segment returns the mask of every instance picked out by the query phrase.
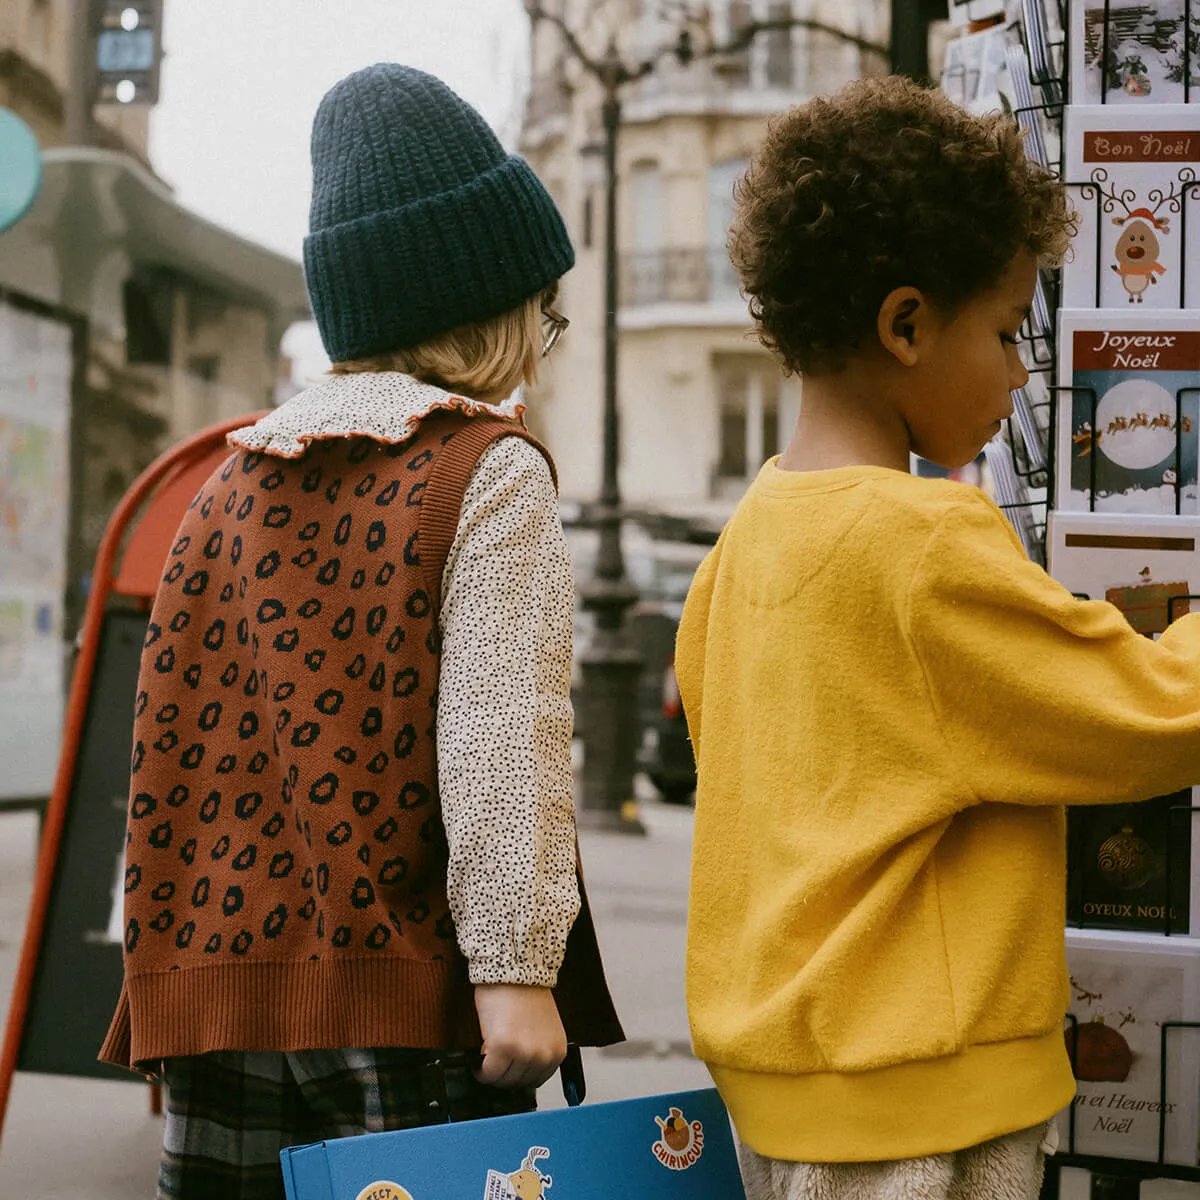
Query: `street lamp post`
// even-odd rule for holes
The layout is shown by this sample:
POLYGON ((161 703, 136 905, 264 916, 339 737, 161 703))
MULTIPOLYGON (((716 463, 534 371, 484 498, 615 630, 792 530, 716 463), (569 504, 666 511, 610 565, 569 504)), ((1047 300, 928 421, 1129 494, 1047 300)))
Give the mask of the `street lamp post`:
POLYGON ((618 399, 617 145, 621 119, 620 87, 626 71, 611 41, 602 65, 601 81, 604 89, 602 109, 605 204, 605 279, 602 483, 594 520, 599 534, 594 576, 582 588, 583 606, 596 618, 593 635, 580 660, 583 679, 581 717, 584 751, 579 818, 582 825, 644 835, 633 796, 633 781, 640 728, 637 699, 643 659, 628 637, 624 615, 637 600, 637 592, 626 573, 621 543, 622 514, 619 478, 620 438, 618 399))

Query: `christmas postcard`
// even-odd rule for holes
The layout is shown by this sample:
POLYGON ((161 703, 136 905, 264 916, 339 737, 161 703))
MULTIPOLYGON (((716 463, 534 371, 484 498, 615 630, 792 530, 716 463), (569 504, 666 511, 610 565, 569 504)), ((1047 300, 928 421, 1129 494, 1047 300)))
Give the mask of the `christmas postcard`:
POLYGON ((1166 938, 1069 929, 1066 936, 1071 1001, 1064 1035, 1079 1087, 1075 1102, 1057 1118, 1063 1148, 1079 1154, 1100 1155, 1151 1162, 1158 1160, 1161 1129, 1166 1163, 1197 1164, 1197 1098, 1200 1093, 1200 1029, 1185 1026, 1200 1021, 1200 939, 1166 938), (1161 1047, 1165 1029, 1166 1058, 1161 1047), (1165 1072, 1165 1104, 1161 1095, 1165 1072))
POLYGON ((1200 6, 1191 5, 1192 42, 1190 55, 1186 53, 1184 41, 1185 0, 1084 0, 1070 0, 1068 16, 1070 52, 1070 103, 1075 104, 1139 105, 1193 102, 1200 100, 1200 6), (1185 69, 1190 76, 1188 87, 1184 87, 1185 69))
POLYGON ((1057 508, 1064 512, 1195 514, 1200 510, 1196 468, 1200 443, 1200 312, 1184 311, 1169 313, 1062 310, 1059 328, 1059 385, 1056 422, 1057 508))
POLYGON ((1071 513, 1056 511, 1049 516, 1048 571, 1058 582, 1080 598, 1106 601, 1118 607, 1135 630, 1149 637, 1156 637, 1181 616, 1200 609, 1200 571, 1200 518, 1188 517, 1071 513))
POLYGON ((1106 105, 1067 108, 1064 119, 1065 179, 1072 202, 1079 215, 1078 233, 1062 273, 1062 305, 1069 308, 1178 309, 1200 299, 1200 265, 1197 254, 1200 212, 1200 111, 1190 105, 1160 105, 1151 112, 1106 105))
POLYGON ((1196 820, 1192 788, 1133 804, 1074 806, 1068 810, 1068 924, 1081 928, 1125 930, 1164 935, 1200 934, 1200 913, 1193 902, 1200 880, 1193 853, 1196 820))

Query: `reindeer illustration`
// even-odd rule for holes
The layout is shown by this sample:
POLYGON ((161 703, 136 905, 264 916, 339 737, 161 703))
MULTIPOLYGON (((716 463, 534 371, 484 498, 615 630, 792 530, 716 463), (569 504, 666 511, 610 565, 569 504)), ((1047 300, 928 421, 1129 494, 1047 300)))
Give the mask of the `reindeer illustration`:
POLYGON ((1114 224, 1124 227, 1114 249, 1117 262, 1111 267, 1120 277, 1131 303, 1143 303, 1143 293, 1152 285, 1158 282, 1157 276, 1165 274, 1167 269, 1157 260, 1161 249, 1158 234, 1168 231, 1168 218, 1159 218, 1149 208, 1140 207, 1129 212, 1127 216, 1114 218, 1114 224))
POLYGON ((1109 176, 1102 167, 1093 172, 1093 180, 1105 213, 1115 213, 1119 207, 1124 212, 1112 217, 1113 223, 1122 229, 1114 248, 1115 263, 1110 268, 1118 275, 1131 303, 1142 303, 1145 292, 1158 283, 1158 277, 1166 274, 1167 269, 1159 260, 1162 248, 1160 237, 1170 232, 1170 219, 1162 210, 1177 214, 1181 209, 1183 190, 1193 182, 1193 172, 1186 167, 1177 181, 1171 183, 1166 191, 1160 188, 1151 190, 1145 204, 1137 205, 1137 193, 1132 189, 1104 188, 1109 176))

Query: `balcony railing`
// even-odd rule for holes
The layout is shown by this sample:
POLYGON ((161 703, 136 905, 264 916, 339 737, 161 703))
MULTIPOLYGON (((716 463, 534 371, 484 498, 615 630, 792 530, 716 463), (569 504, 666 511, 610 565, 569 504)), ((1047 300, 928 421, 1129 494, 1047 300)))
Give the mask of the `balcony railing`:
POLYGON ((627 253, 621 256, 619 279, 620 305, 627 308, 666 303, 713 303, 736 302, 740 299, 737 277, 724 249, 683 249, 675 248, 654 252, 627 253))

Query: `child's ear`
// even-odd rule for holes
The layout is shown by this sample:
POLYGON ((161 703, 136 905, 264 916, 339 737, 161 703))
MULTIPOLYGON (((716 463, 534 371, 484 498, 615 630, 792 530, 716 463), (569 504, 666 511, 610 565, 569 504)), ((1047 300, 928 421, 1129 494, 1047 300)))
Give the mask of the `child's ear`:
POLYGON ((877 314, 877 335, 884 350, 891 355, 903 366, 910 367, 917 364, 936 330, 931 308, 923 293, 914 287, 907 286, 895 289, 886 296, 877 314))

